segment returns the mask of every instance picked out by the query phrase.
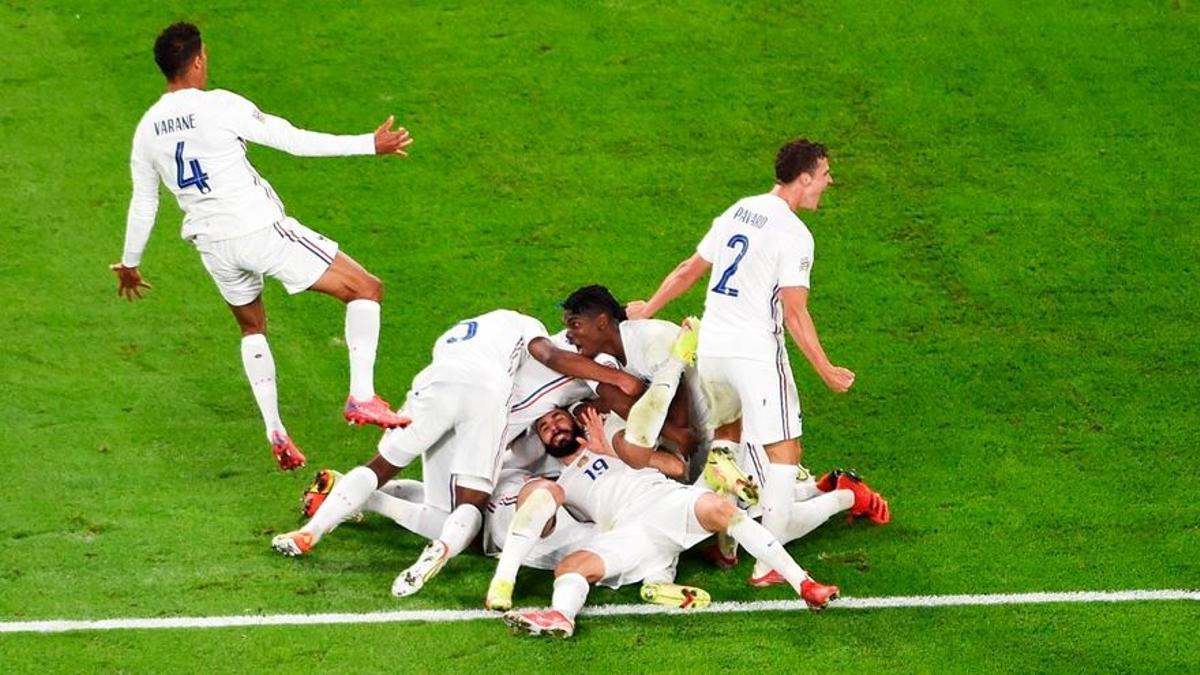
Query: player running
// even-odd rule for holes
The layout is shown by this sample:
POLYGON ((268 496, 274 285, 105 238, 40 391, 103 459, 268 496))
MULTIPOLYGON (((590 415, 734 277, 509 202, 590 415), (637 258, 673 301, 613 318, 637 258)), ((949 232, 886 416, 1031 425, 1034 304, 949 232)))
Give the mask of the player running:
POLYGON ((397 577, 391 591, 400 598, 415 593, 453 557, 461 553, 481 529, 482 514, 498 480, 505 448, 521 431, 522 414, 535 421, 533 404, 540 405, 545 393, 560 388, 553 383, 570 381, 560 375, 602 381, 635 393, 642 386, 632 377, 570 352, 549 353, 553 348, 540 321, 510 310, 498 310, 461 322, 446 332, 435 343, 432 363, 415 376, 401 413, 413 420, 410 425, 388 431, 378 444, 378 453, 371 461, 348 472, 333 488, 310 520, 298 530, 274 537, 272 547, 289 557, 308 553, 324 535, 361 509, 374 492, 415 459, 422 457, 423 506, 447 514, 436 537, 415 562, 397 577), (551 374, 550 382, 510 404, 520 381, 546 382, 548 366, 562 375, 551 374))
MULTIPOLYGON (((835 392, 847 392, 856 377, 852 371, 832 364, 823 350, 807 306, 814 249, 812 235, 796 214, 797 209, 816 210, 823 192, 832 183, 826 149, 820 144, 801 139, 787 143, 778 152, 775 163, 776 184, 769 193, 743 198, 717 217, 691 257, 681 263, 665 279, 649 301, 630 303, 629 315, 647 319, 714 269, 699 336, 698 365, 701 377, 715 389, 733 392, 740 405, 742 441, 762 447, 769 460, 761 493, 764 526, 776 536, 783 534, 801 459, 801 409, 783 337, 784 326, 825 383, 835 392)), ((760 561, 749 580, 752 585, 762 586, 785 582, 784 578, 760 561)))
POLYGON ((287 433, 278 411, 275 365, 266 337, 266 315, 261 296, 264 274, 278 279, 291 294, 311 289, 346 302, 345 336, 350 362, 350 391, 342 414, 349 423, 396 427, 405 423, 374 390, 373 373, 380 327, 381 282, 343 252, 337 244, 289 217, 270 183, 260 176, 247 158, 247 140, 299 156, 405 155, 413 140, 403 127, 392 132, 392 116, 372 133, 342 136, 297 129, 284 119, 264 113, 248 100, 227 90, 207 90, 208 55, 197 26, 181 22, 167 27, 155 40, 155 60, 167 79, 167 91, 144 115, 136 127, 130 161, 133 187, 121 261, 110 266, 118 276, 118 293, 132 301, 152 286, 142 279, 139 267, 157 214, 159 178, 173 194, 184 213, 182 237, 197 247, 204 265, 230 307, 242 333, 241 351, 244 368, 265 425, 266 435, 280 468, 287 471, 303 466, 306 458, 287 433))
MULTIPOLYGON (((527 484, 513 525, 521 524, 526 533, 542 532, 560 504, 578 517, 596 522, 603 533, 563 560, 556 568, 552 608, 542 611, 508 611, 503 620, 516 634, 543 635, 563 638, 573 635, 575 618, 586 601, 591 582, 615 588, 646 579, 672 568, 677 554, 719 531, 728 532, 757 557, 782 574, 813 611, 823 609, 838 593, 838 587, 821 584, 811 579, 769 532, 723 498, 702 488, 679 484, 650 469, 634 470, 619 459, 604 439, 603 420, 589 407, 582 414, 588 444, 560 458, 566 467, 556 482, 537 481, 527 484)), ((487 595, 490 607, 510 606, 515 570, 509 561, 522 559, 531 543, 510 536, 487 595), (500 573, 512 569, 511 577, 500 573)))

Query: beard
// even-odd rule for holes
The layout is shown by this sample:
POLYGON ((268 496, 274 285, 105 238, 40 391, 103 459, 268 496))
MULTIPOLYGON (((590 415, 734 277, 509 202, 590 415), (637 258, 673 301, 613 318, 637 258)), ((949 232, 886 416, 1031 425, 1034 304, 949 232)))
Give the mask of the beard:
POLYGON ((545 446, 546 453, 555 458, 560 458, 571 455, 581 447, 578 439, 584 435, 584 429, 577 423, 575 423, 569 435, 563 440, 545 446))

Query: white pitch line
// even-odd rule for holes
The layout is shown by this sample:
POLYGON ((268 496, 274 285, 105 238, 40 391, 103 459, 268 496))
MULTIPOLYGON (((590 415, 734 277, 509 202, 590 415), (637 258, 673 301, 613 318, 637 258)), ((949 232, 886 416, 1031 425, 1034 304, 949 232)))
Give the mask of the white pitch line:
MULTIPOLYGON (((0 633, 56 633, 72 631, 95 631, 125 629, 168 629, 295 625, 311 625, 473 621, 499 618, 498 613, 481 610, 401 610, 366 613, 343 613, 144 618, 91 620, 54 620, 11 622, 0 622, 0 633)), ((1200 590, 1128 590, 1122 591, 1047 592, 1009 594, 903 596, 840 599, 831 603, 830 609, 865 609, 1043 604, 1048 603, 1096 603, 1111 602, 1200 600, 1200 590)), ((807 609, 801 600, 780 601, 718 602, 703 610, 682 610, 647 604, 619 604, 588 607, 582 613, 587 616, 628 616, 635 615, 729 613, 775 611, 801 611, 807 609)))

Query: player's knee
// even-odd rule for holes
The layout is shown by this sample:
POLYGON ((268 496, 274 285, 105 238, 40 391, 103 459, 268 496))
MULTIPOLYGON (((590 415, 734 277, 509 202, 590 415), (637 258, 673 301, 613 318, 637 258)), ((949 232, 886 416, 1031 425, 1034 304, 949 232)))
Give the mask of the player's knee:
POLYGON ((363 299, 381 302, 383 297, 383 283, 379 278, 369 273, 364 271, 359 278, 355 279, 353 285, 353 289, 354 299, 363 299))
POLYGON ((561 561, 555 569, 555 576, 559 577, 573 573, 582 575, 590 583, 595 583, 604 578, 604 564, 598 555, 589 551, 578 551, 569 555, 561 561))
POLYGON ((696 515, 704 529, 710 532, 722 532, 727 530, 734 522, 741 512, 727 500, 711 493, 703 495, 696 505, 696 515))

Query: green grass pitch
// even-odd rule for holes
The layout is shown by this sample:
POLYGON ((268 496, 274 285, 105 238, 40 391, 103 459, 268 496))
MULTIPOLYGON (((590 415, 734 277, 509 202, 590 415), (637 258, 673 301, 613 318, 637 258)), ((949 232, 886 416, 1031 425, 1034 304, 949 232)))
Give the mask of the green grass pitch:
MULTIPOLYGON (((503 306, 558 324, 556 303, 577 285, 601 281, 625 299, 645 297, 733 199, 769 188, 774 148, 801 133, 828 144, 836 183, 808 222, 818 243, 811 307, 830 357, 859 373, 849 395, 829 394, 796 351, 792 355, 805 408, 806 463, 815 470, 854 466, 892 501, 894 523, 883 528, 834 522, 788 548, 814 575, 858 596, 1197 587, 1200 576, 1200 343, 1199 128, 1200 20, 1192 0, 867 2, 289 3, 0 2, 0 550, 0 621, 479 607, 492 566, 477 555, 458 558, 423 593, 401 602, 388 595, 390 579, 420 551, 421 541, 377 520, 340 529, 310 559, 283 560, 268 549, 270 534, 295 527, 298 492, 312 472, 284 476, 274 468, 239 360, 237 329, 192 249, 178 239, 179 211, 165 194, 142 270, 155 289, 142 303, 119 302, 107 264, 119 258, 129 189, 127 154, 134 124, 162 89, 149 49, 160 28, 182 18, 199 22, 211 54, 211 85, 239 92, 300 126, 344 133, 370 130, 392 112, 416 137, 410 160, 300 159, 257 147, 250 156, 298 219, 336 239, 387 284, 377 382, 383 395, 399 400, 440 332, 458 319, 503 306)), ((1198 671, 1200 606, 1182 603, 844 611, 584 620, 572 644, 521 643, 495 622, 0 636, 3 671, 566 671, 1198 671)), ((284 419, 314 466, 349 467, 371 456, 378 433, 339 422, 347 375, 340 306, 325 297, 292 297, 271 284, 266 295, 284 419)), ((708 588, 717 600, 786 599, 790 592, 746 588, 747 563, 727 574, 685 557, 679 578, 708 588)), ((522 573, 521 601, 547 602, 549 575, 522 573)), ((592 603, 636 602, 636 589, 593 592, 592 603)), ((663 312, 671 319, 702 308, 696 291, 663 312)))

